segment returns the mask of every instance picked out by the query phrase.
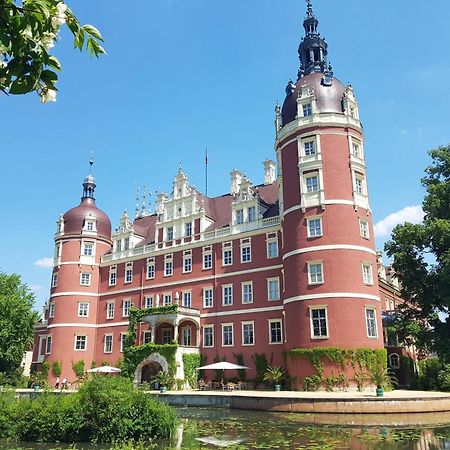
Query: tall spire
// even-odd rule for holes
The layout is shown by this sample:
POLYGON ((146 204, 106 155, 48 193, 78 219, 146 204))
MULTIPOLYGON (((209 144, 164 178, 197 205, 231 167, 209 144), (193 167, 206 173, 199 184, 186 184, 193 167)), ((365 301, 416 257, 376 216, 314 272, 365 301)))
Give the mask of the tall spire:
POLYGON ((93 157, 91 156, 89 163, 89 172, 88 176, 84 179, 83 184, 83 197, 81 198, 91 198, 95 200, 94 198, 94 194, 96 185, 94 177, 92 175, 92 167, 94 163, 93 157))
POLYGON ((299 79, 311 73, 323 73, 324 75, 322 82, 325 85, 330 85, 332 80, 332 70, 327 61, 328 51, 328 46, 324 38, 322 38, 318 32, 318 26, 319 22, 314 13, 311 0, 306 0, 307 6, 306 17, 303 22, 303 26, 305 31, 305 35, 302 39, 298 51, 300 62, 300 68, 298 74, 299 79))

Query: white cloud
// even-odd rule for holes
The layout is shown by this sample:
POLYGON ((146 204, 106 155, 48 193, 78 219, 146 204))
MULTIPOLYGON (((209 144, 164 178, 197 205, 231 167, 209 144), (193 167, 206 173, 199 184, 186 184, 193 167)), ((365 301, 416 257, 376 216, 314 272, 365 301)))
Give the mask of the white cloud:
POLYGON ((44 257, 34 262, 33 265, 43 268, 52 268, 53 266, 53 258, 48 257, 44 257))
POLYGON ((37 293, 43 290, 44 288, 43 286, 39 285, 30 285, 29 287, 33 292, 37 293))
POLYGON ((417 205, 408 206, 400 210, 389 215, 385 218, 376 223, 374 227, 375 236, 378 237, 386 236, 390 235, 394 227, 399 224, 406 222, 409 222, 415 224, 422 222, 424 215, 421 206, 417 205))

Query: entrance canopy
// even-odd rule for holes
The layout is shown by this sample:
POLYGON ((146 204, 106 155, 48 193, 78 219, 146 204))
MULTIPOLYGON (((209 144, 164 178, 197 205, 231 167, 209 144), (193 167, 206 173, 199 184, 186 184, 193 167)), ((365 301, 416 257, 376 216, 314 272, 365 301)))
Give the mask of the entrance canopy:
POLYGON ((200 367, 199 367, 195 370, 210 370, 208 369, 215 370, 225 370, 229 369, 230 370, 249 369, 249 367, 243 366, 223 361, 212 364, 200 367))

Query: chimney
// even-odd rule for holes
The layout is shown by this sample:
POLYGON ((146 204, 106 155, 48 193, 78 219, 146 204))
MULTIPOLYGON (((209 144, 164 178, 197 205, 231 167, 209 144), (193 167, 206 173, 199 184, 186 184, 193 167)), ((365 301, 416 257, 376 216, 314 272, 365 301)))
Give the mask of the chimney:
POLYGON ((232 195, 235 195, 239 193, 240 186, 242 178, 242 174, 239 170, 234 169, 230 172, 231 180, 231 186, 230 191, 232 195))
POLYGON ((264 166, 264 185, 269 185, 273 183, 276 180, 275 169, 276 166, 274 161, 270 160, 266 160, 263 162, 264 166))

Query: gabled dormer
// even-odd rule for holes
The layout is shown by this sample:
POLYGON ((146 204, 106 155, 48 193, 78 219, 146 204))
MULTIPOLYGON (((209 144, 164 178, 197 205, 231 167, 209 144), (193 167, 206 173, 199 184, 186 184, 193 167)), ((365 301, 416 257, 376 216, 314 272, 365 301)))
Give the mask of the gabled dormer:
POLYGON ((317 109, 316 98, 314 91, 307 83, 301 84, 301 88, 298 93, 297 102, 297 118, 312 118, 313 115, 317 113, 317 109))
POLYGON ((359 121, 359 109, 358 104, 356 100, 352 86, 349 84, 346 88, 343 99, 343 105, 344 113, 354 119, 359 121))
POLYGON ((256 189, 252 188, 252 183, 244 174, 240 180, 239 187, 232 204, 232 225, 241 225, 247 223, 257 222, 265 211, 267 210, 267 207, 261 203, 256 189))
POLYGON ((119 224, 115 231, 112 235, 113 245, 113 252, 118 252, 127 251, 135 247, 138 243, 142 241, 143 237, 135 234, 133 225, 130 221, 127 211, 125 210, 121 216, 119 224))

